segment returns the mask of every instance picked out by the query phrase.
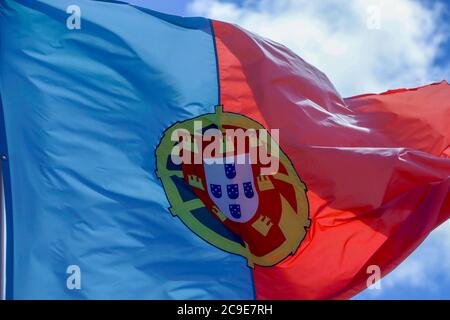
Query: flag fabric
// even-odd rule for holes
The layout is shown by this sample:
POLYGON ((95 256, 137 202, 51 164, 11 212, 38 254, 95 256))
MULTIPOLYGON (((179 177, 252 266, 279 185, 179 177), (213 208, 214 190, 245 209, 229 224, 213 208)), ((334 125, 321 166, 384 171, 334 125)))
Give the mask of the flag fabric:
MULTIPOLYGON (((347 299, 366 288, 370 267, 377 266, 383 277, 411 253, 431 231, 450 217, 450 88, 446 81, 414 89, 403 89, 342 99, 324 74, 281 45, 224 22, 171 16, 116 1, 0 0, 0 50, 1 144, 6 213, 6 299, 347 299), (187 130, 189 137, 229 129, 279 130, 279 137, 267 137, 269 146, 279 146, 279 171, 271 175, 260 175, 261 164, 212 164, 203 159, 200 164, 175 163, 169 151, 177 144, 171 137, 179 129, 187 130), (68 19, 79 9, 79 28, 68 28, 68 19), (74 269, 79 278, 71 285, 74 269)), ((181 152, 199 154, 197 147, 181 152)))

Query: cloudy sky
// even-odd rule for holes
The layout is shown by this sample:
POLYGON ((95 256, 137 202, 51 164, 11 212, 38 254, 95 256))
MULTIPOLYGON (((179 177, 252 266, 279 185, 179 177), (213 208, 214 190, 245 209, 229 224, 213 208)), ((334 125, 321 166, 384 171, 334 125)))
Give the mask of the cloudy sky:
MULTIPOLYGON (((173 0, 169 1, 141 0, 127 0, 161 12, 187 16, 202 16, 235 23, 251 31, 286 45, 303 58, 326 73, 343 97, 366 93, 375 93, 397 88, 414 87, 450 78, 450 1, 415 0, 315 0, 173 0)), ((363 299, 450 299, 450 221, 439 228, 403 263, 393 272, 383 279, 379 290, 366 290, 356 297, 363 299)))

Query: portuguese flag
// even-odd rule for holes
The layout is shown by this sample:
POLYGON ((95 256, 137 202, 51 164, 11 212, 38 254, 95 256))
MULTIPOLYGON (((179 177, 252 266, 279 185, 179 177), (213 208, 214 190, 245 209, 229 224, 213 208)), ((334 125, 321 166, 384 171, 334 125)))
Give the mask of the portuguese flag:
POLYGON ((381 277, 390 272, 418 246, 431 231, 450 217, 450 85, 445 81, 417 88, 342 98, 325 75, 285 47, 227 23, 207 19, 170 16, 119 1, 62 0, 0 0, 0 150, 5 203, 2 289, 6 299, 347 299, 366 288, 375 271, 381 277))

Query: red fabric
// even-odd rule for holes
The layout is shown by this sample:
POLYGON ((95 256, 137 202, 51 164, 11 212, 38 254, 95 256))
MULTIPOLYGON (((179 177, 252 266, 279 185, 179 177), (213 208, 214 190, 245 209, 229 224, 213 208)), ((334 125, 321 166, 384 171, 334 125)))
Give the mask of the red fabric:
POLYGON ((280 128, 280 146, 289 157, 307 187, 312 224, 297 253, 273 267, 255 267, 254 274, 257 299, 336 299, 349 298, 365 288, 368 275, 366 271, 369 265, 379 265, 383 276, 391 271, 417 247, 430 232, 450 217, 450 86, 445 82, 410 90, 397 90, 378 95, 364 95, 346 99, 341 98, 325 75, 282 46, 226 23, 213 21, 218 54, 221 101, 226 112, 237 112, 254 119, 269 129, 280 128))

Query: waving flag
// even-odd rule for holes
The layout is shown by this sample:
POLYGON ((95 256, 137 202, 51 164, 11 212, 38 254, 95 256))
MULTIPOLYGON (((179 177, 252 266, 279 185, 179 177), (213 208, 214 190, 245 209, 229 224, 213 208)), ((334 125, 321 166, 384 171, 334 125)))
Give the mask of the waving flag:
POLYGON ((282 46, 227 23, 200 18, 173 17, 117 1, 5 0, 0 1, 0 46, 1 146, 6 212, 6 297, 12 299, 97 299, 101 298, 170 299, 316 299, 349 298, 366 287, 370 268, 376 266, 384 276, 410 254, 432 230, 450 217, 450 128, 450 86, 445 82, 409 90, 405 89, 342 99, 325 75, 282 46), (241 150, 236 139, 220 136, 228 131, 248 134, 241 150), (277 162, 274 170, 272 161, 254 160, 254 150, 262 150, 277 162))

